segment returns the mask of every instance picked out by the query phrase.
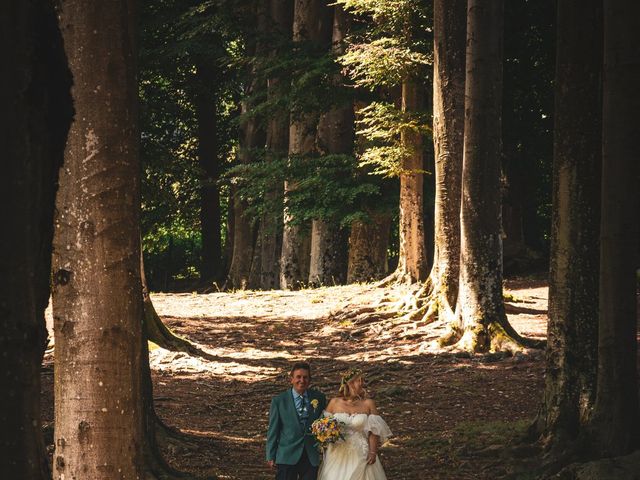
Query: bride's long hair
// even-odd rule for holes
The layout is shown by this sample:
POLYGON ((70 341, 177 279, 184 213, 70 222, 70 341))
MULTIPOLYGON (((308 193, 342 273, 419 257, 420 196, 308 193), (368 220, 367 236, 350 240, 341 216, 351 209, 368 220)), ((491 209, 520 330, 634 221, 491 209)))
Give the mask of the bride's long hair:
POLYGON ((358 378, 364 378, 363 370, 357 369, 350 369, 342 374, 341 383, 338 393, 338 396, 346 400, 362 400, 368 398, 368 393, 362 385, 358 393, 353 387, 352 382, 358 378))

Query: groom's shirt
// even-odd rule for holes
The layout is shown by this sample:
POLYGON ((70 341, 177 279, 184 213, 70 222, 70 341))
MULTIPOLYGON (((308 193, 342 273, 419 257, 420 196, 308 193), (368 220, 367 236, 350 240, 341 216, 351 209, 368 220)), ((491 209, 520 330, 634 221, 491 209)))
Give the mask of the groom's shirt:
POLYGON ((308 420, 309 414, 309 404, 308 393, 306 390, 302 395, 298 394, 292 387, 291 392, 295 403, 295 407, 298 414, 300 424, 304 426, 308 420))

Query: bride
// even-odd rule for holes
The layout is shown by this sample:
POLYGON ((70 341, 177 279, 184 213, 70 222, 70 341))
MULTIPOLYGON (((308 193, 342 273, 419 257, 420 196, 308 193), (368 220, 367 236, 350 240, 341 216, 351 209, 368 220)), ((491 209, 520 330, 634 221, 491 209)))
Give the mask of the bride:
POLYGON ((331 399, 323 415, 334 417, 343 424, 342 429, 345 439, 329 445, 324 454, 324 458, 320 468, 318 480, 387 480, 386 476, 377 454, 378 448, 391 435, 391 431, 383 419, 378 415, 374 401, 368 398, 364 386, 363 372, 359 369, 351 369, 343 374, 338 397, 331 399))

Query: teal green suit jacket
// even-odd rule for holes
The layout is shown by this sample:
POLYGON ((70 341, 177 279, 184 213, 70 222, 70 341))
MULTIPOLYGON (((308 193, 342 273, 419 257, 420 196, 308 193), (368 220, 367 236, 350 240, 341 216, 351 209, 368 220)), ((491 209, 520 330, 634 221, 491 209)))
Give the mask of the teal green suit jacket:
POLYGON ((305 449, 310 462, 314 466, 318 466, 320 462, 319 452, 315 446, 316 441, 310 432, 310 427, 313 422, 320 417, 326 406, 326 396, 319 391, 311 389, 307 390, 309 401, 317 400, 318 404, 315 409, 311 406, 308 419, 304 428, 300 423, 291 389, 289 389, 272 399, 269 417, 269 424, 267 433, 266 460, 275 460, 276 464, 296 465, 305 449))

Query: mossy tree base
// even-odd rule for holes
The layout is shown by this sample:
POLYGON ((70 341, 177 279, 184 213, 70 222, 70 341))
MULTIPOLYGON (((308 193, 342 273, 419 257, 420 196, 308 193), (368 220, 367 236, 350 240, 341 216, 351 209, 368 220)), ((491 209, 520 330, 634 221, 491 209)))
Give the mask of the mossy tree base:
POLYGON ((439 345, 452 347, 456 350, 474 353, 490 353, 505 352, 514 353, 522 351, 527 348, 543 348, 545 344, 543 341, 521 337, 509 323, 505 315, 494 319, 484 318, 479 318, 465 324, 464 320, 458 314, 453 322, 449 324, 448 332, 438 340, 439 345))

